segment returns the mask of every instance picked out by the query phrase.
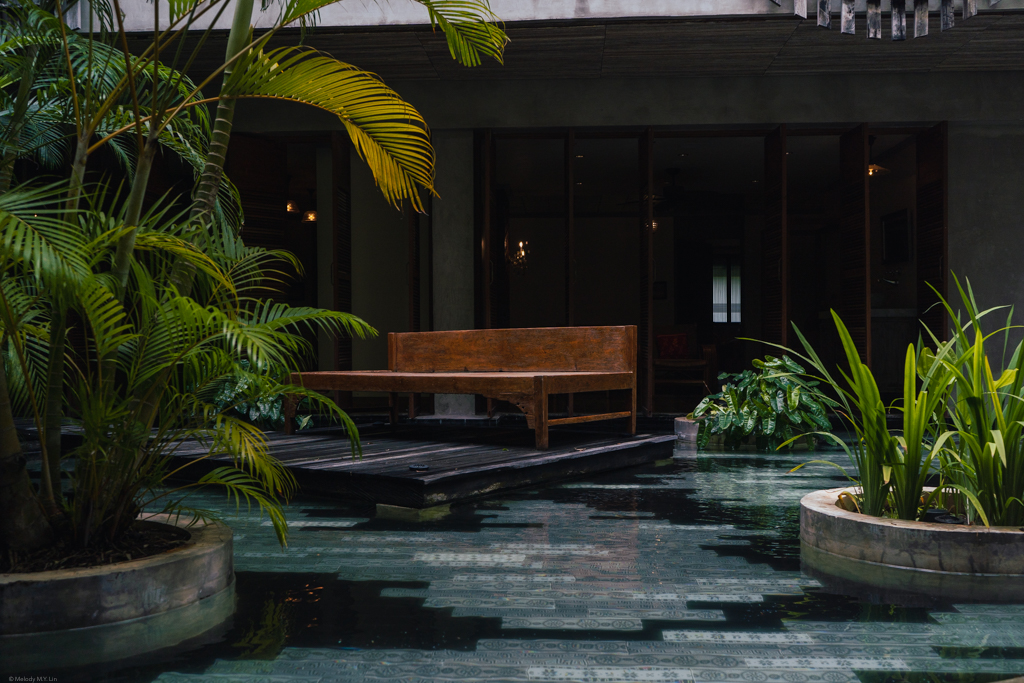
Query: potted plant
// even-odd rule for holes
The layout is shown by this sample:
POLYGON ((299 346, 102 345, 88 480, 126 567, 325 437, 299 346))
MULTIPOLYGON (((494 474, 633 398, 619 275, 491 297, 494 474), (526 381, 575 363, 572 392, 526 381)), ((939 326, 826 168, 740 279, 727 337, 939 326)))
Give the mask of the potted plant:
MULTIPOLYGON (((290 253, 246 247, 239 235, 242 217, 235 190, 222 174, 235 101, 248 97, 268 97, 310 104, 338 115, 389 201, 419 206, 420 190, 432 191, 433 157, 428 130, 421 116, 377 77, 322 54, 294 47, 267 50, 268 41, 284 26, 305 22, 328 2, 292 0, 268 9, 279 13, 269 29, 252 33, 252 0, 236 2, 225 62, 198 85, 175 67, 187 67, 204 43, 182 49, 183 36, 195 22, 216 21, 231 5, 223 1, 171 4, 167 18, 155 4, 153 42, 138 54, 130 53, 117 0, 110 15, 88 11, 89 24, 77 32, 63 22, 61 6, 12 2, 2 8, 0 51, 8 107, 0 163, 0 552, 0 600, 4 633, 90 626, 72 618, 61 620, 61 603, 48 580, 65 581, 67 568, 121 562, 112 570, 93 567, 75 572, 94 578, 63 612, 94 613, 93 624, 142 616, 129 610, 87 609, 111 591, 110 579, 171 560, 138 557, 147 546, 180 560, 199 535, 218 539, 223 590, 230 582, 230 532, 208 532, 209 513, 189 508, 187 493, 194 488, 217 484, 238 502, 255 503, 270 519, 283 545, 287 531, 282 508, 295 489, 293 476, 269 453, 264 435, 243 406, 272 404, 282 394, 296 395, 347 427, 354 455, 359 450, 358 433, 346 414, 325 396, 288 384, 289 371, 311 350, 302 333, 308 330, 363 336, 376 333, 367 323, 347 313, 289 306, 260 298, 288 266, 299 266, 290 253), (166 197, 147 205, 146 193, 154 156, 165 151, 193 166, 197 184, 193 198, 166 197), (181 485, 177 480, 187 466, 172 459, 182 440, 198 440, 209 446, 204 459, 229 455, 232 462, 181 485), (16 412, 31 417, 40 436, 42 473, 37 486, 29 478, 14 421, 16 412), (105 148, 127 168, 124 187, 90 177, 89 160, 105 148), (16 176, 23 159, 71 170, 58 181, 16 176), (143 510, 167 525, 198 524, 164 543, 152 542, 154 526, 139 523, 143 510), (61 453, 61 424, 69 417, 81 432, 81 445, 61 453), (224 75, 219 97, 207 100, 200 90, 224 75), (205 109, 211 100, 218 108, 212 119, 205 109)), ((485 2, 451 3, 422 0, 459 61, 473 65, 485 54, 500 58, 505 40, 485 2)), ((199 570, 155 577, 176 585, 134 588, 158 596, 182 593, 193 602, 208 597, 211 589, 177 584, 204 579, 199 570)), ((145 602, 156 612, 180 604, 170 599, 145 602)))
POLYGON ((814 435, 801 436, 810 431, 830 430, 827 414, 831 401, 817 390, 819 382, 805 379, 806 370, 785 354, 780 358, 770 356, 752 361, 754 369, 735 374, 721 373, 722 391, 705 397, 688 417, 698 422, 697 446, 704 450, 714 441, 727 448, 753 446, 760 450, 777 450, 782 444, 791 447, 802 438, 806 447, 813 448, 815 443, 814 435))
POLYGON ((851 336, 839 316, 832 312, 846 356, 846 366, 834 377, 797 329, 807 355, 803 358, 838 395, 838 413, 852 426, 856 438, 851 445, 828 433, 820 434, 845 449, 857 471, 851 487, 809 494, 801 504, 801 537, 805 560, 834 572, 874 578, 880 583, 929 592, 944 589, 969 598, 1000 594, 1008 588, 998 579, 1024 577, 1024 558, 1016 549, 1024 539, 1024 454, 1021 431, 1024 426, 1024 357, 1019 343, 1007 357, 1013 320, 986 334, 981 327, 986 318, 1000 309, 980 310, 968 281, 965 287, 954 277, 965 314, 941 299, 951 321, 951 339, 943 341, 929 331, 931 347, 922 340, 908 347, 905 359, 903 397, 891 406, 884 406, 871 371, 861 360, 851 336), (964 514, 946 519, 964 524, 936 524, 931 521, 950 510, 964 514), (886 417, 890 410, 902 416, 902 428, 890 429, 886 417), (997 344, 1006 362, 993 366, 997 344))

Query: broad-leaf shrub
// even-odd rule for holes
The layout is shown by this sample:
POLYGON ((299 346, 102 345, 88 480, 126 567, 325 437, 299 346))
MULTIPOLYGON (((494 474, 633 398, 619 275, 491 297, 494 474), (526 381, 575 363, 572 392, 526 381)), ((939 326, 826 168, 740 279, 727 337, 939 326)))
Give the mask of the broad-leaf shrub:
POLYGON ((805 369, 785 355, 780 358, 770 356, 752 361, 755 369, 735 374, 723 373, 718 377, 723 382, 722 391, 704 398, 692 414, 692 418, 699 421, 698 448, 705 449, 712 437, 721 435, 727 448, 736 448, 746 439, 752 438, 759 448, 774 450, 802 434, 831 428, 827 414, 829 400, 817 390, 818 382, 804 379, 805 369))

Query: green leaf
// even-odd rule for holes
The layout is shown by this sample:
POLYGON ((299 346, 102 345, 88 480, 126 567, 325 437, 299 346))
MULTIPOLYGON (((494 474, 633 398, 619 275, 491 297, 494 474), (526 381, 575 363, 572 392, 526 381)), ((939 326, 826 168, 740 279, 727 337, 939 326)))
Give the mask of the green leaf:
POLYGON ((237 63, 223 86, 222 96, 236 98, 268 98, 294 101, 323 109, 339 117, 358 153, 367 163, 381 191, 389 202, 397 207, 407 200, 419 211, 423 211, 418 186, 433 193, 434 155, 427 126, 421 114, 373 74, 310 49, 301 47, 284 47, 265 52, 256 49, 237 63))

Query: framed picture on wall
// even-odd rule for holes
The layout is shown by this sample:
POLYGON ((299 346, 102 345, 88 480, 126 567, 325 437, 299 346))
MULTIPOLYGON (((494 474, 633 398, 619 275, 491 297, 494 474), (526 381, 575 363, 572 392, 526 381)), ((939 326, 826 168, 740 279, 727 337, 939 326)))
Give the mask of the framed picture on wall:
POLYGON ((882 250, 882 264, 889 264, 901 263, 910 261, 912 257, 912 242, 911 217, 909 208, 881 216, 882 250))

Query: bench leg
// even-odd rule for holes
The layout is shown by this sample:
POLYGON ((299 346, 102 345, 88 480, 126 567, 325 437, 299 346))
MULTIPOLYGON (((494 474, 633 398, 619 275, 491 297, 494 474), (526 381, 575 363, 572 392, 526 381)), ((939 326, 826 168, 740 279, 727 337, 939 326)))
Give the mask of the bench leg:
POLYGON ((282 404, 282 410, 284 417, 284 429, 286 434, 291 435, 295 433, 295 418, 297 407, 297 402, 294 396, 289 395, 285 395, 282 404))
POLYGON ((636 409, 637 397, 637 391, 635 385, 630 390, 630 406, 629 429, 631 435, 636 435, 637 413, 636 409))
POLYGON ((410 420, 415 419, 417 412, 416 408, 416 404, 417 394, 411 392, 409 396, 408 411, 408 415, 410 420))
POLYGON ((534 377, 534 393, 533 402, 535 437, 536 448, 539 450, 546 450, 549 445, 548 420, 548 396, 545 377, 534 377))
POLYGON ((389 412, 390 424, 393 428, 397 425, 398 415, 398 394, 395 392, 389 392, 389 412))
POLYGON ((494 415, 495 407, 495 401, 491 398, 487 398, 487 415, 488 419, 492 419, 494 415))
POLYGON ((567 395, 567 412, 569 418, 574 417, 574 394, 571 393, 567 395))

